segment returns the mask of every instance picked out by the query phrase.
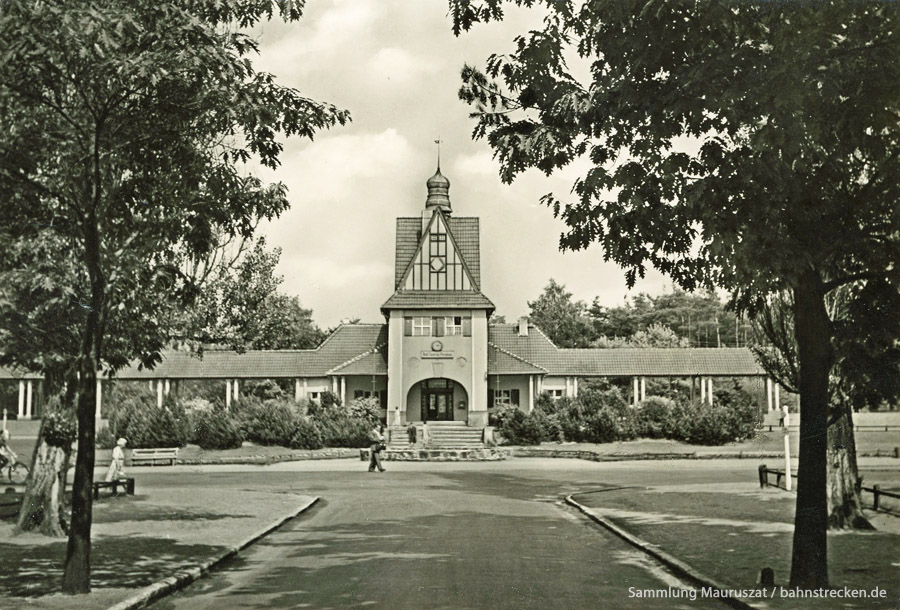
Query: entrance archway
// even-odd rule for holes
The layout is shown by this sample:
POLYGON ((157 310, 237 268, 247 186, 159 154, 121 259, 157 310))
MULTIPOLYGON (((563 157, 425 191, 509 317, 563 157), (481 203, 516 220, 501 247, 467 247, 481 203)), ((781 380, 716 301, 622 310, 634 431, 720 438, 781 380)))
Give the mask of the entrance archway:
POLYGON ((406 402, 407 422, 421 421, 425 422, 434 421, 466 421, 468 414, 468 395, 465 387, 453 380, 445 378, 430 378, 413 384, 408 393, 406 402))

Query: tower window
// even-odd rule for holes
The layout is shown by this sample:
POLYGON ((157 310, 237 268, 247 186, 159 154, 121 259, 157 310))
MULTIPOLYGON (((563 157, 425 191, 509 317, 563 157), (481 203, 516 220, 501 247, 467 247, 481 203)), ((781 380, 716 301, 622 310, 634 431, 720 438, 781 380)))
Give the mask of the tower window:
POLYGON ((412 317, 412 336, 431 336, 432 321, 430 317, 412 317))
POLYGON ((463 317, 445 317, 445 332, 447 336, 454 335, 463 335, 463 317))

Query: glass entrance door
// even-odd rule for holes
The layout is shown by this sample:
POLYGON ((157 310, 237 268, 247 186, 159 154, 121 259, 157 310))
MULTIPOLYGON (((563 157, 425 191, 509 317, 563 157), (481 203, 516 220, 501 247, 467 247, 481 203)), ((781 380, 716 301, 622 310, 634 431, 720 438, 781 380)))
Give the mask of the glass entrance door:
POLYGON ((423 390, 423 411, 427 421, 438 421, 453 420, 453 390, 449 388, 447 389, 427 389, 423 390))

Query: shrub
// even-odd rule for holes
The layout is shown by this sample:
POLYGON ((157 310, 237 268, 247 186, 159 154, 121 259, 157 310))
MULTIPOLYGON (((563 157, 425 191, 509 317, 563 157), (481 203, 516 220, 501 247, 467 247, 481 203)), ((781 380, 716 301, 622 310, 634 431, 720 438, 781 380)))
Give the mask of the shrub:
POLYGON ((334 417, 323 419, 316 419, 316 424, 321 432, 324 445, 330 447, 345 447, 356 448, 368 446, 370 443, 368 435, 373 425, 371 421, 362 418, 346 417, 334 417))
POLYGON ((380 400, 374 397, 363 398, 355 399, 348 404, 347 411, 350 417, 365 420, 374 424, 382 419, 382 410, 380 400))
POLYGON ((542 412, 535 411, 527 415, 514 406, 500 408, 497 414, 498 430, 507 444, 518 445, 536 445, 547 439, 547 434, 544 427, 546 415, 542 412))
POLYGON ((168 398, 160 408, 152 395, 136 395, 127 398, 116 406, 110 419, 110 425, 118 436, 126 438, 130 446, 136 448, 171 447, 183 447, 190 439, 190 427, 184 407, 177 401, 168 398))
POLYGON ((680 435, 679 430, 681 426, 682 410, 678 408, 674 400, 659 396, 651 396, 640 403, 635 418, 635 431, 638 436, 654 439, 675 439, 680 435))
POLYGON ((681 440, 692 444, 707 445, 721 445, 726 443, 744 440, 751 437, 755 433, 756 421, 756 408, 751 404, 733 404, 729 405, 717 404, 711 405, 694 403, 684 406, 683 411, 684 415, 681 421, 681 440))
POLYGON ((618 422, 618 416, 614 409, 610 407, 602 407, 591 412, 584 418, 583 436, 583 440, 587 442, 598 443, 604 443, 613 442, 621 439, 623 435, 618 422))
POLYGON ((290 440, 289 447, 296 449, 317 449, 321 448, 325 445, 322 434, 316 422, 307 417, 301 417, 296 420, 294 431, 290 440))
POLYGON ((286 393, 277 381, 269 379, 263 379, 261 380, 251 380, 245 381, 241 387, 241 391, 242 395, 252 396, 265 401, 282 399, 286 398, 286 393))
POLYGON ((217 410, 196 410, 191 416, 193 427, 193 442, 203 449, 229 449, 241 447, 243 439, 240 427, 235 418, 227 413, 217 410))
POLYGON ((243 397, 236 406, 236 413, 244 438, 249 441, 263 445, 271 445, 290 446, 291 440, 300 417, 297 407, 290 401, 263 401, 254 397, 243 397))
POLYGON ((95 437, 95 447, 102 449, 113 449, 116 445, 116 438, 108 426, 105 426, 97 431, 95 437))

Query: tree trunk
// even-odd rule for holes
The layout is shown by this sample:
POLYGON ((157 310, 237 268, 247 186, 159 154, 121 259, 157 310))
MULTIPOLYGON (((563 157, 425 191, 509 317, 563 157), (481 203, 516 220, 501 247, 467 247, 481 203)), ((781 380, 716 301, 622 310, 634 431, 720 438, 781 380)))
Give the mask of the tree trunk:
POLYGON ((92 486, 95 461, 95 431, 94 406, 96 387, 96 374, 90 367, 82 366, 77 410, 78 432, 78 444, 72 495, 72 512, 62 588, 64 594, 90 593, 91 564, 92 486))
POLYGON ((106 280, 101 267, 99 224, 96 214, 99 203, 99 150, 95 145, 95 179, 94 206, 86 215, 84 221, 85 243, 85 264, 91 284, 91 302, 88 310, 78 367, 77 417, 78 431, 78 442, 72 496, 72 510, 62 587, 63 594, 89 593, 91 589, 91 543, 93 474, 95 463, 95 413, 97 372, 101 361, 106 284, 106 280))
POLYGON ((65 449, 49 445, 41 438, 39 442, 27 483, 16 527, 16 532, 37 531, 48 536, 61 537, 66 534, 60 523, 60 471, 65 461, 65 449))
POLYGON ((828 381, 833 357, 830 341, 830 325, 825 306, 824 289, 817 273, 810 269, 798 281, 794 289, 795 333, 798 347, 800 404, 801 415, 797 495, 790 581, 790 586, 805 589, 816 589, 828 586, 827 558, 827 530, 828 518, 826 496, 827 477, 826 462, 827 455, 828 381))
POLYGON ((832 415, 827 431, 828 441, 827 463, 828 477, 827 490, 828 512, 828 529, 852 528, 857 529, 874 529, 863 513, 860 492, 860 483, 857 465, 852 410, 849 405, 832 405, 832 415))

